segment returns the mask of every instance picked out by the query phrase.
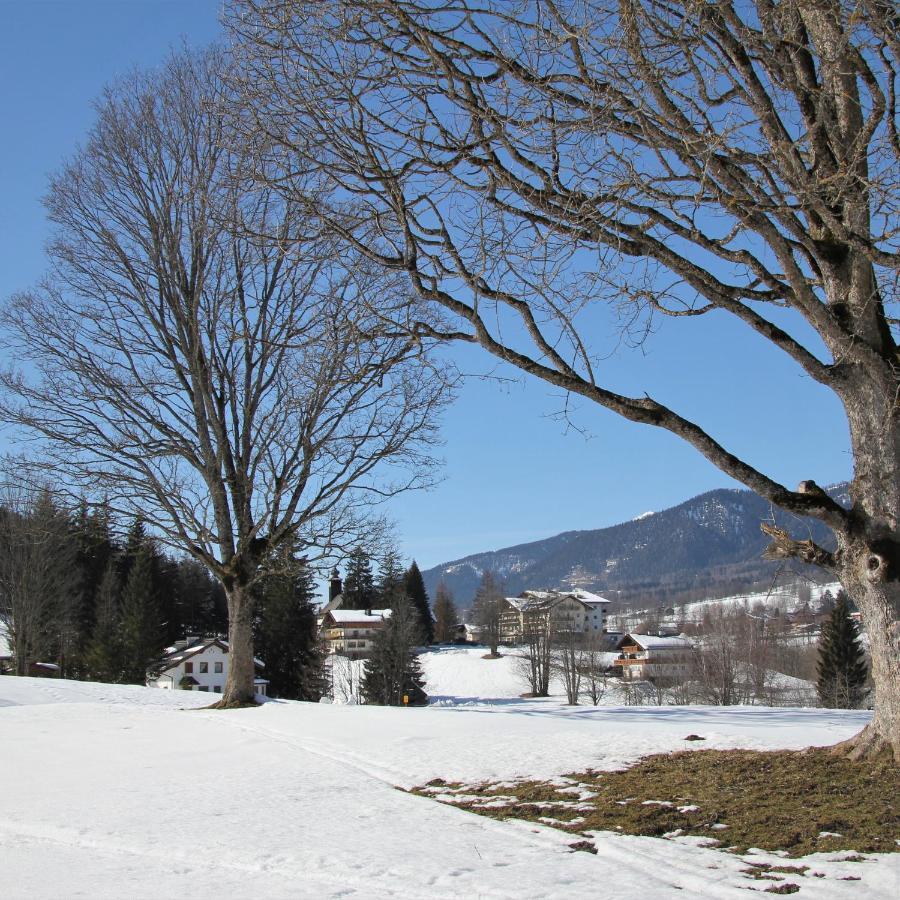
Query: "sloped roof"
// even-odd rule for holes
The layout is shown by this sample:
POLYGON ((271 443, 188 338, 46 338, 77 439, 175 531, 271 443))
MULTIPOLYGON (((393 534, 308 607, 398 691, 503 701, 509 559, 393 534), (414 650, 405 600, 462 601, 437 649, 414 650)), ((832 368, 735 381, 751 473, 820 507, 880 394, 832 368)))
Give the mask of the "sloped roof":
POLYGON ((609 604, 611 601, 601 596, 585 590, 578 589, 569 593, 569 594, 588 606, 597 605, 609 604))
MULTIPOLYGON (((184 648, 167 648, 162 658, 151 666, 150 670, 156 673, 162 673, 200 654, 208 648, 214 645, 220 647, 225 653, 229 652, 229 646, 227 641, 221 638, 210 638, 184 648)), ((254 662, 257 668, 264 668, 264 662, 254 656, 254 662)))
POLYGON ((390 617, 392 611, 390 609, 372 610, 332 609, 325 614, 325 618, 331 617, 335 624, 343 625, 352 624, 364 624, 368 625, 380 623, 390 617))
POLYGON ((693 642, 686 636, 682 635, 674 637, 665 637, 632 633, 625 634, 618 645, 619 650, 625 643, 633 642, 645 650, 656 649, 689 649, 693 648, 693 642))
POLYGON ((554 606, 569 598, 574 599, 589 608, 595 608, 611 602, 600 596, 580 589, 571 591, 560 591, 526 590, 521 597, 509 597, 505 598, 508 603, 516 609, 522 612, 544 609, 554 606))

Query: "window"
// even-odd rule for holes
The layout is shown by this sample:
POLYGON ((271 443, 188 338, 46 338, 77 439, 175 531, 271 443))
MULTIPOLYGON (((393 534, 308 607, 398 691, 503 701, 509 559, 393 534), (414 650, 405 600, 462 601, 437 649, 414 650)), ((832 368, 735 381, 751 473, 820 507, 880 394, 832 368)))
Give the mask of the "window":
POLYGON ((214 672, 217 674, 223 674, 223 662, 214 662, 214 672))
POLYGON ((199 674, 208 674, 208 670, 209 666, 208 662, 199 662, 199 674))
POLYGON ((186 662, 184 665, 184 670, 186 674, 193 674, 193 662, 186 662))
MULTIPOLYGON (((222 687, 220 686, 215 686, 213 690, 216 693, 222 694, 222 687)), ((221 663, 217 663, 216 665, 221 665, 221 663)))
POLYGON ((209 692, 209 687, 207 686, 200 686, 199 685, 198 690, 202 692, 209 692))

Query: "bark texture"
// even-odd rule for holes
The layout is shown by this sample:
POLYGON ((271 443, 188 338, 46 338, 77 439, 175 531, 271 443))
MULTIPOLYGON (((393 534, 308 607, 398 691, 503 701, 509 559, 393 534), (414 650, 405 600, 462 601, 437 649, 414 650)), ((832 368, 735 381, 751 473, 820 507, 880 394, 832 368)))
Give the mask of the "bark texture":
POLYGON ((252 596, 245 586, 232 582, 226 590, 229 618, 228 642, 229 646, 229 668, 222 699, 214 706, 222 709, 243 707, 256 705, 254 649, 253 638, 253 603, 252 596))

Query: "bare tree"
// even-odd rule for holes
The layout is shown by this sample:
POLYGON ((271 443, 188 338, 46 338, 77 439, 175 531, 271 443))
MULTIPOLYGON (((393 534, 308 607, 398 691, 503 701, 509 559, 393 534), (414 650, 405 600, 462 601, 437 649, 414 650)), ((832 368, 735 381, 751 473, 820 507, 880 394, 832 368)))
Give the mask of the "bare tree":
MULTIPOLYGON (((898 155, 896 77, 900 57, 895 6, 885 0, 716 0, 512 0, 321 0, 231 0, 229 22, 239 47, 252 126, 304 165, 314 159, 341 198, 365 198, 366 215, 314 199, 314 207, 347 242, 387 267, 408 273, 418 295, 458 317, 448 336, 477 343, 499 358, 576 396, 681 437, 727 474, 787 511, 823 521, 836 535, 835 552, 770 526, 771 556, 799 558, 833 572, 859 604, 870 642, 877 695, 873 721, 847 750, 856 757, 887 745, 900 757, 900 444, 896 328, 898 155), (782 353, 806 376, 834 393, 846 413, 854 464, 848 510, 808 479, 792 491, 733 452, 675 409, 645 395, 627 396, 602 384, 596 306, 604 301, 618 308, 637 341, 658 317, 730 316, 782 353)), ((289 197, 303 193, 284 180, 289 197)))
POLYGON ((360 702, 360 683, 362 672, 362 661, 353 660, 341 654, 331 654, 326 663, 326 676, 329 683, 327 693, 334 702, 345 704, 355 705, 360 702))
POLYGON ((694 669, 697 675, 699 692, 703 702, 724 706, 735 705, 746 701, 747 666, 741 651, 741 635, 734 616, 720 606, 715 606, 704 615, 700 639, 694 650, 694 669))
POLYGON ((502 583, 501 579, 493 572, 485 569, 475 595, 473 609, 475 623, 480 629, 480 640, 490 646, 490 658, 498 658, 498 646, 500 638, 500 624, 502 609, 504 602, 502 583))
POLYGON ((535 697, 545 697, 549 696, 553 643, 550 609, 541 610, 531 610, 523 616, 523 636, 524 652, 521 659, 520 668, 530 687, 530 694, 535 697))
POLYGON ((572 628, 559 627, 559 623, 555 623, 551 615, 551 656, 552 668, 562 681, 566 692, 567 704, 578 705, 584 664, 583 633, 572 628))
POLYGON ((585 686, 585 692, 593 705, 598 706, 607 690, 606 667, 607 654, 605 650, 603 636, 600 632, 592 631, 585 636, 580 662, 585 686))
POLYGON ((2 417, 41 438, 44 462, 90 496, 104 496, 113 510, 141 516, 167 541, 202 562, 223 585, 228 603, 230 666, 221 707, 254 702, 251 587, 279 547, 289 543, 313 561, 334 548, 354 545, 369 504, 428 481, 435 415, 447 395, 442 372, 424 367, 425 343, 371 315, 375 294, 384 308, 401 299, 397 279, 324 241, 310 238, 302 209, 265 188, 250 190, 241 177, 246 162, 226 131, 225 112, 232 103, 219 78, 221 57, 211 52, 201 57, 176 56, 157 74, 132 76, 104 93, 88 143, 51 182, 46 206, 58 232, 49 250, 53 270, 37 290, 14 297, 5 312, 6 343, 24 368, 3 374, 2 417))

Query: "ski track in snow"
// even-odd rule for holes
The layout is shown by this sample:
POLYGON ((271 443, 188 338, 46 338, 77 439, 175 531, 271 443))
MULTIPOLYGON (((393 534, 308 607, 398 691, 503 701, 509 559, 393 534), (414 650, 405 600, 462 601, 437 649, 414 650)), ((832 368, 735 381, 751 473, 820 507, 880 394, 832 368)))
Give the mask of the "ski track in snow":
MULTIPOLYGON (((548 899, 608 897, 622 892, 625 878, 639 877, 641 900, 680 898, 742 898, 769 885, 741 874, 749 860, 697 845, 697 838, 666 840, 600 833, 593 837, 597 855, 568 850, 576 836, 531 823, 490 819, 399 790, 438 776, 453 780, 552 776, 588 766, 612 769, 645 753, 684 748, 683 736, 694 730, 708 737, 704 746, 797 746, 835 742, 859 729, 869 714, 811 710, 679 708, 565 708, 560 701, 519 701, 511 664, 485 670, 480 651, 462 650, 425 657, 428 679, 448 702, 465 697, 465 705, 408 710, 271 702, 256 710, 208 711, 209 695, 38 679, 0 678, 0 895, 4 898, 77 897, 92 900, 224 896, 232 898, 393 898, 419 900, 467 897, 548 899), (487 671, 493 705, 473 705, 473 688, 487 671)), ((826 874, 824 878, 785 876, 809 899, 894 898, 900 894, 900 854, 870 857, 862 864, 834 861, 832 854, 788 861, 826 874)), ((760 853, 749 859, 776 863, 779 857, 760 853)))

